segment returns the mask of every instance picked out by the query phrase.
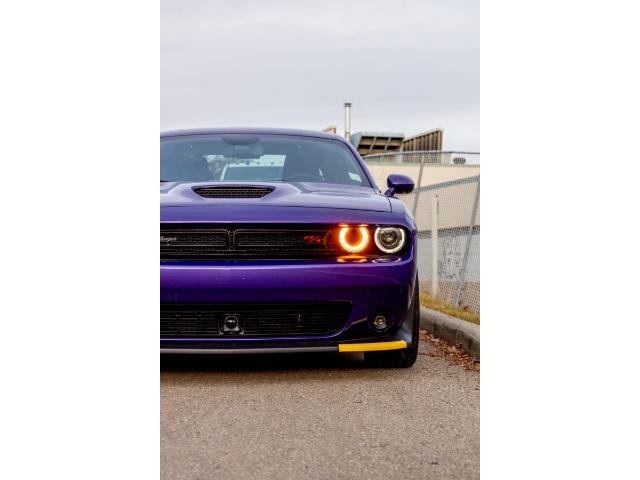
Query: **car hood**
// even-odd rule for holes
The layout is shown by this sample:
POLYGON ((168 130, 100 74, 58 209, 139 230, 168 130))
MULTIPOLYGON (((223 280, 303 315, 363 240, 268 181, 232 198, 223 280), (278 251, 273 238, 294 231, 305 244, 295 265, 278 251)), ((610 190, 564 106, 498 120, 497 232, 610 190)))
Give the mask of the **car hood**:
POLYGON ((200 207, 209 206, 213 207, 230 206, 323 208, 370 211, 377 212, 391 212, 391 205, 388 198, 368 187, 356 187, 344 185, 330 185, 318 183, 310 183, 252 182, 248 183, 214 182, 199 182, 195 183, 177 182, 168 182, 160 184, 160 194, 161 206, 196 206, 200 207), (200 187, 271 187, 273 191, 261 198, 204 198, 193 190, 200 187))

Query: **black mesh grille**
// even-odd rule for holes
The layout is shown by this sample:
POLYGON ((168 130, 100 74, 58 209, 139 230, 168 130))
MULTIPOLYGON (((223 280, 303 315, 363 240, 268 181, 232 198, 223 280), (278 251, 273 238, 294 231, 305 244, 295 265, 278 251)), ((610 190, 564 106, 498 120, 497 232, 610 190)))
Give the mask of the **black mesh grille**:
POLYGON ((161 304, 160 334, 162 339, 169 339, 263 336, 274 337, 324 336, 336 333, 343 328, 348 320, 351 309, 350 302, 322 302, 239 304, 179 304, 165 303, 161 304), (230 315, 240 319, 241 331, 233 333, 223 333, 222 326, 225 318, 230 315))
POLYGON ((227 230, 189 228, 181 229, 161 229, 160 242, 161 258, 183 258, 216 255, 227 249, 229 236, 227 230))
POLYGON ((231 187, 222 186, 220 187, 198 187, 193 190, 199 195, 205 198, 261 198, 273 192, 274 188, 268 187, 235 186, 231 187))
POLYGON ((161 259, 205 259, 226 258, 231 259, 254 258, 296 258, 333 257, 345 254, 341 248, 336 244, 335 227, 319 225, 311 228, 297 225, 269 226, 240 226, 223 229, 219 226, 162 224, 160 235, 161 259))
POLYGON ((269 230, 237 230, 235 235, 237 247, 243 249, 273 249, 292 248, 299 250, 319 252, 327 250, 331 251, 331 248, 327 248, 331 242, 330 233, 326 230, 280 230, 271 229, 269 230))

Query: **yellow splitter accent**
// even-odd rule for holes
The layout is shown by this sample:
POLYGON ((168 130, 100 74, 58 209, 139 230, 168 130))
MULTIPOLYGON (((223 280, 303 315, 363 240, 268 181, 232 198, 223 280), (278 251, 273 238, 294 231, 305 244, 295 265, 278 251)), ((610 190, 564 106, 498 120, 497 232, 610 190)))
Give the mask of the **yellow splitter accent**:
POLYGON ((343 344, 339 344, 339 352, 351 352, 374 351, 390 350, 403 349, 408 347, 406 341, 401 340, 399 341, 380 342, 372 343, 359 343, 343 344))

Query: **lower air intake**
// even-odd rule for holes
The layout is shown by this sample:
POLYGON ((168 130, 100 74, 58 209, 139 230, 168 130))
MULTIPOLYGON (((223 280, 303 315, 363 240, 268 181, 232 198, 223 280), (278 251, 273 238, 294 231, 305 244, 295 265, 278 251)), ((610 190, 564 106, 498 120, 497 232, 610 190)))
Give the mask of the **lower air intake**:
POLYGON ((323 302, 232 304, 183 304, 161 303, 160 333, 161 339, 198 339, 244 337, 286 337, 325 336, 337 333, 346 325, 351 311, 351 302, 335 301, 337 302, 323 302), (224 331, 225 320, 232 316, 238 319, 240 326, 238 330, 230 333, 224 331))

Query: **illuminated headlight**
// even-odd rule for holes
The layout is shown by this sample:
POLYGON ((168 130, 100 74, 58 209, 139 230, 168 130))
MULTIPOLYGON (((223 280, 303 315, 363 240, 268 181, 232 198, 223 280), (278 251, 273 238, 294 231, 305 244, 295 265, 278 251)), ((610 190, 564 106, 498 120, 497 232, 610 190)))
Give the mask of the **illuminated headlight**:
POLYGON ((370 237, 368 228, 364 226, 355 227, 345 226, 341 226, 339 233, 339 242, 341 246, 346 252, 353 253, 358 253, 363 251, 368 246, 370 237))
POLYGON ((395 227, 379 227, 375 229, 374 240, 377 247, 383 252, 389 254, 395 253, 401 250, 405 243, 405 233, 403 229, 395 227))

